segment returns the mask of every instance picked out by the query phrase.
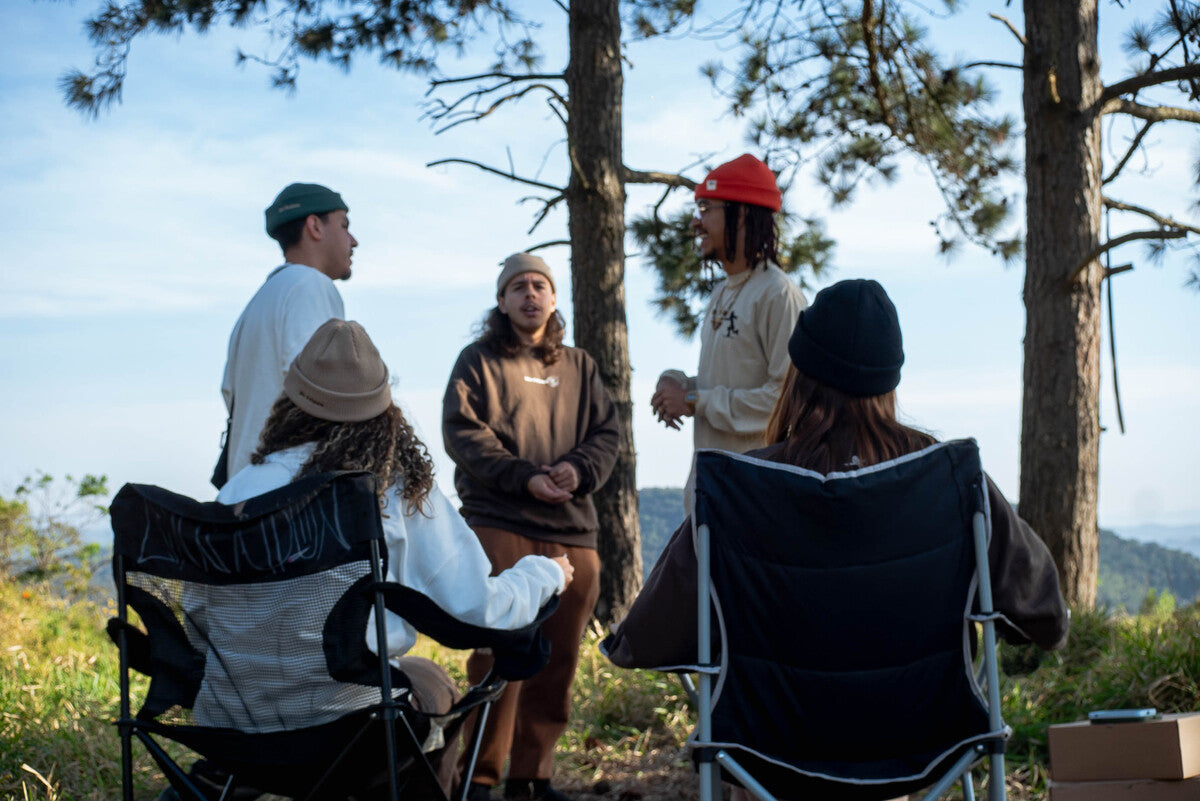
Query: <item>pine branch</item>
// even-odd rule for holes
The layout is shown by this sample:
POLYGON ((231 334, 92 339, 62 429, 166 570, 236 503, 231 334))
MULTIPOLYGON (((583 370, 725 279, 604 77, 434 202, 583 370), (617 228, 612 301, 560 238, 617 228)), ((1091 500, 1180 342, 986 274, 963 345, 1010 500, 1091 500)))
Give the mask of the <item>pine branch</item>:
POLYGON ((491 78, 504 80, 505 84, 509 84, 524 81, 565 80, 565 73, 509 73, 493 71, 474 75, 452 78, 436 79, 430 80, 430 86, 426 93, 427 96, 443 86, 465 83, 476 82, 491 78))
POLYGON ((1102 202, 1104 206, 1110 209, 1135 213, 1148 218, 1163 227, 1169 229, 1186 231, 1191 233, 1200 234, 1200 227, 1178 221, 1172 218, 1163 216, 1149 209, 1113 199, 1107 196, 1102 196, 1102 202))
POLYGON ((1114 98, 1100 105, 1098 113, 1102 116, 1108 114, 1119 113, 1154 122, 1173 120, 1195 123, 1200 123, 1200 111, 1168 106, 1148 106, 1120 98, 1114 98))
POLYGON ((1200 63, 1194 63, 1159 71, 1149 72, 1131 77, 1106 87, 1102 90, 1098 103, 1101 108, 1101 114, 1109 113, 1108 108, 1112 100, 1121 96, 1138 91, 1142 89, 1174 81, 1190 79, 1200 77, 1200 63))
POLYGON ((1010 31, 1016 38, 1020 42, 1023 47, 1027 45, 1027 41, 1010 20, 996 13, 989 13, 989 17, 1002 23, 1007 26, 1010 31))
POLYGON ((487 117, 507 103, 522 99, 526 94, 539 89, 548 92, 552 99, 556 99, 565 104, 566 100, 551 87, 542 83, 534 83, 499 97, 484 109, 480 110, 477 104, 486 96, 512 83, 507 81, 499 85, 477 89, 463 95, 451 104, 447 104, 439 100, 434 102, 440 107, 426 112, 425 116, 437 121, 452 120, 434 132, 440 134, 464 123, 477 122, 487 117), (472 108, 459 111, 459 106, 472 100, 472 108))
POLYGON ((1137 150, 1149 130, 1155 123, 1155 121, 1148 121, 1135 136, 1126 153, 1108 176, 1102 179, 1102 185, 1109 183, 1116 179, 1137 150))
POLYGON ((476 167, 482 170, 510 180, 560 194, 565 192, 564 188, 516 175, 513 171, 507 172, 472 160, 460 158, 447 158, 429 162, 425 166, 430 167, 453 163, 464 164, 476 167))
POLYGON ((1159 229, 1130 232, 1097 246, 1083 258, 1067 278, 1064 285, 1070 287, 1091 263, 1110 250, 1133 241, 1154 239, 1152 240, 1160 240, 1184 238, 1188 236, 1188 230, 1172 229, 1159 229))
POLYGON ((691 189, 696 189, 696 182, 680 174, 652 171, 641 171, 623 167, 623 181, 628 184, 654 184, 691 189))
POLYGON ((550 240, 532 246, 525 249, 525 252, 530 253, 542 249, 558 246, 565 246, 570 245, 570 240, 550 240))
POLYGON ((565 200, 565 194, 561 192, 549 199, 531 197, 522 199, 522 202, 532 200, 543 204, 541 211, 538 213, 529 229, 527 230, 527 234, 531 234, 544 220, 553 209, 557 205, 565 200))

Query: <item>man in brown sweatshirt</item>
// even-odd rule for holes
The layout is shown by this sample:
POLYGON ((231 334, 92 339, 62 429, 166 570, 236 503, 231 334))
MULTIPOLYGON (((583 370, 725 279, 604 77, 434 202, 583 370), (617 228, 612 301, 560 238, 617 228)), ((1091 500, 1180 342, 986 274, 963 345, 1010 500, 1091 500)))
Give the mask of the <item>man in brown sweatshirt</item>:
MULTIPOLYGON (((498 573, 526 555, 567 556, 574 567, 574 581, 560 597, 560 606, 542 627, 552 646, 548 667, 528 681, 510 683, 488 718, 480 756, 468 795, 472 801, 491 798, 491 788, 499 782, 506 757, 510 759, 504 798, 558 801, 567 797, 550 787, 555 742, 566 727, 570 711, 571 685, 578 661, 578 646, 599 593, 598 522, 591 494, 606 481, 616 459, 618 440, 617 415, 593 360, 584 351, 563 345, 564 322, 557 310, 553 276, 543 259, 521 252, 506 259, 497 282, 497 304, 485 318, 479 338, 461 352, 451 374, 443 403, 443 435, 447 453, 456 463, 455 482, 464 514, 498 573)), ((471 682, 479 681, 491 666, 491 655, 475 651, 466 664, 471 682)))

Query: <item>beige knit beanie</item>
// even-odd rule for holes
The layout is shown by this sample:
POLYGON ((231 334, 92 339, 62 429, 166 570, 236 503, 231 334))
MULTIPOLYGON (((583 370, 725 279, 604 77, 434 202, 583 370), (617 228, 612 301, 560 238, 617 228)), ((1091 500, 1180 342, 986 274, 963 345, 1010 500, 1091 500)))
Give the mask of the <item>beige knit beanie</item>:
POLYGON ((316 331, 291 365, 284 381, 284 392, 295 405, 307 413, 320 419, 338 422, 354 422, 368 420, 382 413, 392 402, 387 369, 378 351, 360 324, 331 318, 316 331))
POLYGON ((546 277, 551 286, 552 290, 556 291, 553 278, 550 269, 544 260, 537 256, 524 252, 511 255, 504 261, 502 270, 497 280, 497 297, 503 295, 507 284, 518 275, 528 272, 536 272, 546 277))

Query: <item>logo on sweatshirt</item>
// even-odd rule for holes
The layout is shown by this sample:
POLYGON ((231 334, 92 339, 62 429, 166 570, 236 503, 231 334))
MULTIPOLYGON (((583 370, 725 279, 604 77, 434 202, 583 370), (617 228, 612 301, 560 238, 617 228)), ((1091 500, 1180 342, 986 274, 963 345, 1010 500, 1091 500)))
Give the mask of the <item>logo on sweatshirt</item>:
POLYGON ((556 376, 550 376, 545 378, 541 378, 525 375, 524 379, 526 382, 539 384, 555 388, 559 387, 559 378, 556 376))

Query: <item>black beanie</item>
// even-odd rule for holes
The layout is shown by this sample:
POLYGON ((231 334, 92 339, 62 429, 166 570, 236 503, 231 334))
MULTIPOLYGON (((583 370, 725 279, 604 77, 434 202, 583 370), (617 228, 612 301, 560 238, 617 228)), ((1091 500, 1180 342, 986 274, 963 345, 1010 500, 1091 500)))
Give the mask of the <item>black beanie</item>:
POLYGON ((895 307, 881 285, 874 280, 852 279, 838 282, 820 291, 810 306, 802 311, 789 341, 788 350, 794 365, 808 377, 857 397, 881 395, 891 391, 898 385, 904 357, 901 332, 895 307))

